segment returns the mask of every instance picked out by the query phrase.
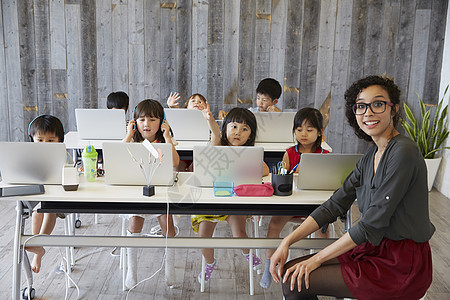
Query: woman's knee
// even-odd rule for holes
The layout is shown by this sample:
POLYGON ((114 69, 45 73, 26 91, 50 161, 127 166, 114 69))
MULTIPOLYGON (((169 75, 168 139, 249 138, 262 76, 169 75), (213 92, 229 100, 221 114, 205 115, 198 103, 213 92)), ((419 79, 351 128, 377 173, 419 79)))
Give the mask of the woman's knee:
POLYGON ((286 282, 282 283, 282 290, 285 300, 296 299, 318 299, 316 294, 311 294, 309 290, 305 287, 303 279, 302 282, 302 288, 300 292, 298 292, 298 286, 297 281, 295 284, 293 290, 291 290, 291 277, 290 275, 288 279, 286 282))

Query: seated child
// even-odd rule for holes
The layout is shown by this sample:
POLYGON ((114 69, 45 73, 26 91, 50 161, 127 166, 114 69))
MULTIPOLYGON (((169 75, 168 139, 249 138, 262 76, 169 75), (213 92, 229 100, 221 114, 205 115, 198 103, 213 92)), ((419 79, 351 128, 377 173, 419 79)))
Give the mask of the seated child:
MULTIPOLYGON (((133 120, 130 121, 127 127, 127 134, 123 142, 143 142, 145 139, 152 143, 168 143, 172 144, 172 153, 173 167, 177 167, 179 163, 179 157, 173 143, 170 126, 165 118, 164 109, 158 101, 148 99, 140 102, 135 108, 133 114, 133 120)), ((125 285, 129 290, 137 284, 137 248, 127 248, 127 273, 125 285)), ((175 257, 173 248, 168 248, 166 253, 165 272, 166 285, 173 286, 175 277, 174 270, 174 261, 175 257)), ((152 215, 157 218, 161 227, 163 236, 175 237, 175 230, 172 215, 162 215, 152 215)), ((129 215, 129 220, 128 235, 133 236, 139 236, 144 224, 145 217, 150 215, 129 215)))
MULTIPOLYGON (((249 108, 250 111, 255 112, 281 112, 281 109, 275 106, 278 102, 278 100, 282 93, 282 89, 281 86, 277 80, 270 78, 266 78, 261 81, 258 85, 256 90, 257 96, 257 101, 256 99, 257 106, 249 108)), ((219 120, 223 119, 227 113, 222 110, 219 113, 219 120)))
MULTIPOLYGON (((303 108, 297 112, 294 118, 293 131, 296 137, 297 145, 287 149, 283 157, 287 170, 291 171, 295 169, 296 174, 298 171, 297 166, 298 166, 302 153, 330 153, 321 147, 323 130, 323 119, 321 114, 317 109, 311 108, 303 108)), ((301 223, 301 217, 297 216, 272 216, 269 224, 267 236, 269 238, 278 238, 282 230, 286 223, 294 219, 298 219, 301 223)), ((270 286, 272 280, 269 268, 270 266, 270 258, 275 250, 273 249, 266 249, 266 261, 264 273, 260 282, 261 287, 266 288, 270 286)), ((320 230, 316 231, 316 237, 328 237, 328 235, 320 230)))
MULTIPOLYGON (((191 109, 195 109, 202 110, 206 108, 207 99, 202 95, 197 93, 192 95, 191 95, 187 101, 186 102, 183 108, 191 109)), ((179 93, 175 92, 173 93, 171 92, 167 100, 167 104, 169 108, 180 108, 178 104, 180 104, 178 102, 180 98, 179 93)))
POLYGON ((128 96, 125 92, 121 91, 117 91, 119 92, 114 92, 110 93, 107 97, 107 108, 110 109, 123 109, 126 113, 128 109, 129 103, 129 98, 128 96))
MULTIPOLYGON (((209 124, 211 132, 211 141, 212 145, 231 146, 254 146, 257 127, 256 119, 252 112, 243 108, 233 108, 227 115, 220 130, 210 111, 208 102, 206 108, 202 111, 209 124)), ((194 232, 199 234, 200 237, 212 237, 215 227, 219 221, 227 221, 231 228, 234 237, 248 237, 245 228, 246 220, 247 216, 241 215, 191 215, 191 222, 194 232)), ((214 249, 210 248, 203 248, 202 253, 206 261, 205 274, 205 282, 208 282, 216 265, 216 260, 214 256, 214 249)), ((261 266, 261 260, 253 253, 253 268, 258 270, 261 266)), ((264 163, 263 166, 263 177, 269 174, 268 166, 264 163)), ((249 249, 242 249, 242 253, 247 260, 249 260, 249 249)), ((198 281, 201 282, 201 271, 198 277, 198 281)))
MULTIPOLYGON (((190 109, 197 109, 201 111, 205 109, 207 101, 203 95, 197 93, 190 96, 183 108, 190 109)), ((186 172, 184 171, 192 172, 192 159, 182 159, 176 170, 180 172, 186 172)), ((171 92, 167 100, 167 104, 169 108, 179 108, 178 102, 180 98, 179 93, 173 93, 171 92)))
MULTIPOLYGON (((60 143, 64 142, 64 129, 60 120, 54 116, 48 115, 40 115, 30 122, 28 130, 29 138, 31 142, 49 142, 60 143)), ((56 221, 57 213, 38 213, 37 211, 33 211, 31 216, 32 226, 32 235, 43 234, 50 234, 54 228, 56 221)), ((39 273, 41 266, 41 262, 42 258, 45 253, 45 249, 42 247, 31 247, 28 246, 24 248, 30 252, 35 253, 31 263, 32 272, 39 273)))

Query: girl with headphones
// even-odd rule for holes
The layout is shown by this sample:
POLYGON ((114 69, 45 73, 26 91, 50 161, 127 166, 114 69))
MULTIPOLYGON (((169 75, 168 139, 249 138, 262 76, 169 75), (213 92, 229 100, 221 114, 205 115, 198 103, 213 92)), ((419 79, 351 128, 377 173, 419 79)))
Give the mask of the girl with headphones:
MULTIPOLYGON (((179 163, 179 156, 175 148, 171 130, 169 125, 165 118, 164 110, 161 104, 155 100, 148 99, 142 101, 134 108, 133 115, 133 120, 130 121, 127 127, 127 134, 123 142, 143 142, 145 139, 152 143, 168 143, 172 144, 173 162, 173 168, 177 167, 179 163)), ((138 248, 127 248, 127 273, 125 285, 129 289, 136 285, 137 281, 137 263, 138 259, 137 254, 138 248)), ((152 215, 135 215, 128 215, 129 221, 129 225, 127 234, 131 236, 139 236, 142 230, 144 224, 145 218, 152 215)), ((174 248, 168 248, 167 251, 165 267, 165 276, 167 285, 172 286, 175 280, 174 267, 174 248)), ((158 219, 162 232, 163 236, 175 237, 175 230, 172 215, 153 215, 158 219)))

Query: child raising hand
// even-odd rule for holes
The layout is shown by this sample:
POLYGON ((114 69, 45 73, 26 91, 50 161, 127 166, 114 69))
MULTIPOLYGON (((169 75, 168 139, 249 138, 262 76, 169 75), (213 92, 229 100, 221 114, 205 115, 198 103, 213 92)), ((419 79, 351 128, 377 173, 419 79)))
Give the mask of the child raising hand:
MULTIPOLYGON (((202 112, 210 127, 211 133, 211 144, 217 146, 254 146, 257 127, 256 119, 252 112, 243 108, 234 108, 226 115, 221 131, 218 125, 212 116, 208 103, 202 112)), ((194 232, 199 234, 200 237, 212 237, 215 227, 219 221, 227 221, 231 228, 233 237, 248 237, 245 228, 246 216, 240 215, 191 215, 191 222, 194 232)), ((216 260, 214 256, 214 249, 208 248, 203 248, 202 253, 206 261, 205 274, 205 282, 208 282, 216 266, 216 260)), ((261 268, 261 261, 257 256, 253 254, 253 266, 255 270, 261 268)), ((242 253, 247 260, 249 260, 249 249, 242 249, 242 253)), ((263 167, 263 176, 268 175, 269 171, 268 167, 264 162, 263 167)), ((198 281, 201 282, 201 271, 198 277, 198 281)))

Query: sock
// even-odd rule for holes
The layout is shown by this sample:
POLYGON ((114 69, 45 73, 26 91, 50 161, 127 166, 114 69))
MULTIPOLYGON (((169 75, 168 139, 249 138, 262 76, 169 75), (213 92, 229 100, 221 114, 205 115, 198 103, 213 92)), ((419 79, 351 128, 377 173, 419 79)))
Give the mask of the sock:
POLYGON ((175 283, 175 269, 174 265, 175 257, 175 249, 173 248, 167 248, 165 264, 165 276, 166 284, 169 286, 173 286, 175 283))
MULTIPOLYGON (((125 286, 129 289, 136 285, 137 283, 137 255, 138 249, 136 248, 127 248, 127 274, 125 284, 125 286)), ((127 231, 127 236, 138 236, 141 234, 137 233, 131 233, 127 231)))
POLYGON ((266 289, 270 287, 272 280, 272 278, 270 272, 270 259, 266 259, 264 272, 260 281, 260 285, 261 287, 266 289))

